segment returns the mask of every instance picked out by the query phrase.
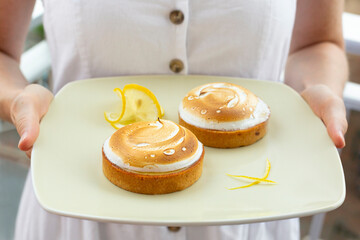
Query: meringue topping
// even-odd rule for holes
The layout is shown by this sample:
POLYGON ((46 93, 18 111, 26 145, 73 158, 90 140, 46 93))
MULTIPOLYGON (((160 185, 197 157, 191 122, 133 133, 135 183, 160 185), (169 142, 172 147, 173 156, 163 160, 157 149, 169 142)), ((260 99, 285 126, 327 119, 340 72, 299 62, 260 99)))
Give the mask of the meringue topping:
POLYGON ((179 125, 171 121, 165 120, 148 122, 139 122, 125 126, 113 134, 104 144, 104 152, 108 159, 115 164, 130 171, 145 172, 167 172, 182 169, 190 166, 199 159, 203 150, 202 144, 197 139, 193 133, 179 125))
POLYGON ((204 117, 203 114, 209 121, 219 121, 224 122, 237 121, 249 118, 253 112, 257 104, 258 100, 256 96, 248 90, 240 86, 229 83, 212 83, 200 86, 191 90, 183 100, 182 105, 185 110, 191 111, 192 114, 199 117, 204 117), (220 109, 221 114, 218 114, 220 109))
POLYGON ((192 125, 207 129, 224 130, 234 130, 247 129, 265 121, 269 118, 270 111, 267 105, 260 99, 250 91, 240 86, 229 83, 210 83, 192 89, 183 99, 179 108, 179 114, 182 119, 192 125))

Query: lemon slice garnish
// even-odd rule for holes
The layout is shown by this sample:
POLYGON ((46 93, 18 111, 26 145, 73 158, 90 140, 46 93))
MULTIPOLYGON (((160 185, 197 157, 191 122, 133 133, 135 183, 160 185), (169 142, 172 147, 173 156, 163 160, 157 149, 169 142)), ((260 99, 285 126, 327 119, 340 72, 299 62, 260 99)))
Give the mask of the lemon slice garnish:
POLYGON ((163 117, 164 115, 164 110, 162 106, 160 104, 160 111, 161 109, 160 113, 160 117, 163 117))
POLYGON ((118 123, 125 125, 136 122, 141 121, 148 121, 155 120, 162 116, 164 111, 162 109, 158 101, 153 93, 148 89, 142 86, 135 84, 127 84, 123 89, 123 93, 126 99, 126 105, 124 114, 118 123))
POLYGON ((106 120, 107 121, 112 124, 118 122, 123 116, 125 111, 126 101, 125 95, 123 93, 120 88, 115 88, 114 91, 119 97, 121 99, 122 103, 122 108, 120 112, 104 112, 104 116, 106 120))
POLYGON ((150 121, 158 119, 164 116, 164 109, 160 105, 154 94, 148 89, 142 86, 135 84, 129 84, 125 85, 124 89, 115 88, 114 91, 118 95, 122 102, 122 109, 116 112, 104 112, 104 116, 107 122, 109 122, 115 129, 119 129, 125 125, 140 121, 150 121))
POLYGON ((238 179, 247 180, 254 180, 253 182, 247 185, 245 185, 233 188, 229 188, 227 189, 232 190, 249 187, 260 183, 275 184, 277 183, 274 181, 268 180, 267 178, 269 175, 271 167, 271 164, 268 158, 266 163, 267 163, 265 172, 263 176, 264 177, 259 178, 246 176, 242 175, 235 175, 227 174, 228 176, 233 177, 238 179))

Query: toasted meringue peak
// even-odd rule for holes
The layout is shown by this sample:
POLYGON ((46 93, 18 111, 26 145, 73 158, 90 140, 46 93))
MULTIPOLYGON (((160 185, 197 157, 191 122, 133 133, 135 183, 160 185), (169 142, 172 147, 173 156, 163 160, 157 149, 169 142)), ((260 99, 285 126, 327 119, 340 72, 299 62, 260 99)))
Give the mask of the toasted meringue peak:
POLYGON ((224 122, 237 121, 249 118, 255 109, 258 101, 257 97, 250 91, 240 86, 229 83, 210 83, 192 89, 184 98, 182 102, 182 105, 184 109, 199 117, 205 118, 210 121, 219 121, 224 122))
POLYGON ((139 122, 128 125, 118 130, 104 143, 104 152, 111 161, 120 167, 135 171, 146 172, 163 172, 172 171, 184 168, 194 163, 202 155, 202 145, 197 139, 193 133, 181 126, 171 121, 160 119, 156 121, 139 122))
POLYGON ((249 90, 240 86, 230 83, 222 83, 211 83, 200 86, 193 89, 183 98, 179 108, 179 113, 182 119, 192 125, 207 129, 224 130, 231 130, 246 129, 256 125, 267 120, 270 114, 270 110, 266 104, 249 90))

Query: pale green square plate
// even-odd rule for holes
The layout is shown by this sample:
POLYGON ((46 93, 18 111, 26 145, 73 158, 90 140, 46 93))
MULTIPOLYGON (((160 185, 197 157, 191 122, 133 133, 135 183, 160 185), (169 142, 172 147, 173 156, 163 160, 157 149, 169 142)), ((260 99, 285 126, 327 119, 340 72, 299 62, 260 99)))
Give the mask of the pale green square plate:
POLYGON ((297 93, 285 85, 277 83, 245 79, 202 76, 136 76, 83 80, 66 85, 55 97, 48 112, 41 122, 40 134, 32 152, 32 167, 33 179, 36 195, 41 205, 47 210, 56 214, 95 220, 127 223, 157 225, 215 225, 247 223, 305 216, 332 210, 340 206, 345 199, 345 184, 341 162, 337 151, 327 134, 325 127, 297 93), (177 122, 177 111, 179 103, 188 91, 194 87, 206 83, 220 81, 236 83, 249 89, 264 100, 270 107, 272 111, 267 134, 262 140, 250 146, 233 149, 222 149, 206 148, 203 175, 193 186, 180 192, 170 194, 150 196, 128 192, 115 186, 106 179, 102 172, 102 143, 115 131, 104 119, 103 110, 111 110, 117 100, 113 89, 129 83, 136 83, 147 87, 154 93, 165 110, 165 118, 177 122), (234 190, 226 189, 245 184, 229 177, 225 173, 249 175, 261 177, 264 173, 267 157, 273 165, 268 179, 276 181, 277 185, 256 185, 249 188, 234 190))

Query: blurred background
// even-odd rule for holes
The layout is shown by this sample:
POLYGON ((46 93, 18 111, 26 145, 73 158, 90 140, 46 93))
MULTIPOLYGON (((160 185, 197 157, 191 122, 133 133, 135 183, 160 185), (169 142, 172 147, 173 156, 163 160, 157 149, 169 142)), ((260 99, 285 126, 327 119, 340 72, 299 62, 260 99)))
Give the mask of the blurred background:
MULTIPOLYGON (((326 214, 321 235, 321 239, 338 240, 351 240, 360 239, 360 110, 360 106, 348 106, 348 115, 349 127, 346 136, 346 146, 341 152, 341 157, 345 174, 346 186, 346 197, 345 201, 341 207, 326 214)), ((353 26, 344 26, 344 38, 350 38, 350 41, 357 39, 357 47, 351 48, 347 47, 347 57, 349 62, 350 72, 350 76, 349 81, 360 84, 360 0, 345 0, 345 6, 344 11, 355 15, 350 17, 357 18, 357 23, 355 20, 353 26), (346 32, 349 29, 350 33, 346 32)), ((303 237, 307 235, 309 231, 311 221, 311 217, 301 218, 301 231, 303 237)), ((360 92, 357 92, 357 99, 360 99, 360 92)))
MULTIPOLYGON (((346 40, 350 72, 349 82, 344 93, 344 97, 348 112, 349 128, 346 137, 347 146, 340 152, 345 174, 347 194, 344 204, 339 208, 324 215, 319 215, 315 221, 312 216, 301 218, 301 239, 319 239, 340 240, 351 240, 360 239, 360 0, 345 0, 345 12, 343 16, 344 24, 344 36, 346 40)), ((0 122, 0 240, 12 240, 17 210, 23 186, 30 164, 29 159, 17 147, 19 137, 15 129, 9 123, 0 122)), ((35 7, 22 59, 21 68, 29 81, 38 83, 48 87, 51 82, 50 59, 46 43, 42 22, 43 9, 39 0, 35 7)))

